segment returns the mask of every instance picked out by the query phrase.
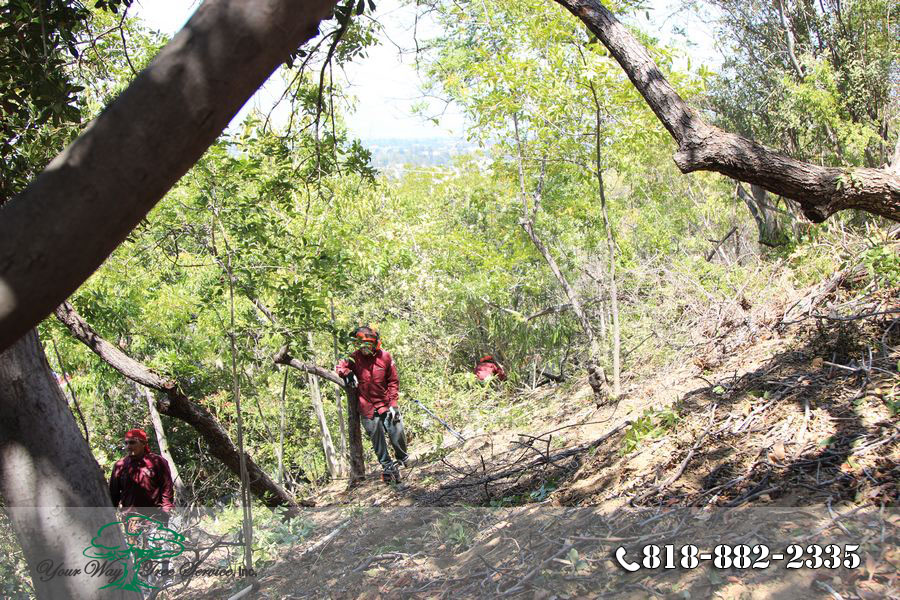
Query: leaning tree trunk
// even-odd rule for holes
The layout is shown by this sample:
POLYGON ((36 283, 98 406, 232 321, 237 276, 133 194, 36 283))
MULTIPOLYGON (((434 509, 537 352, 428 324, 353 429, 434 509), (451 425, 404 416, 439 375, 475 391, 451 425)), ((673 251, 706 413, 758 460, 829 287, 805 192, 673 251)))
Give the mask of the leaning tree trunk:
POLYGON ((342 471, 340 459, 337 453, 328 427, 327 420, 325 416, 321 393, 317 378, 311 374, 307 374, 308 384, 310 391, 311 400, 315 414, 320 426, 323 450, 325 455, 326 463, 329 474, 333 479, 342 476, 342 471))
POLYGON ((185 487, 177 466, 173 458, 169 449, 168 441, 160 415, 156 407, 156 401, 150 388, 144 387, 143 392, 147 401, 152 424, 154 429, 159 446, 160 454, 169 464, 174 487, 176 504, 185 505, 185 487))
POLYGON ((360 417, 358 409, 358 401, 354 391, 348 388, 337 374, 314 364, 305 363, 291 356, 288 352, 288 348, 285 344, 273 358, 274 363, 285 365, 330 381, 344 390, 347 399, 349 434, 350 483, 352 484, 365 478, 365 463, 362 444, 360 417))
MULTIPOLYGON (((518 171, 520 182, 520 192, 523 205, 523 215, 519 222, 561 286, 589 342, 590 354, 587 367, 589 377, 588 380, 598 404, 606 399, 607 393, 607 379, 604 371, 597 363, 600 353, 599 345, 591 323, 577 295, 556 262, 554 258, 535 231, 534 220, 540 208, 543 180, 543 166, 539 183, 533 197, 533 206, 529 212, 525 182, 523 150, 519 133, 517 118, 514 114, 513 120, 518 152, 518 171)), ((535 361, 532 372, 532 390, 535 386, 537 367, 535 361)))
POLYGON ((332 16, 336 0, 256 0, 250 3, 234 0, 207 0, 153 60, 105 110, 22 192, 4 205, 0 226, 0 351, 4 350, 63 302, 91 275, 177 181, 197 161, 269 75, 301 45, 317 35, 320 21, 332 16))
POLYGON ((555 0, 583 22, 609 51, 678 145, 674 161, 683 173, 705 170, 718 172, 737 180, 760 186, 771 192, 798 202, 807 218, 818 223, 840 210, 854 208, 900 221, 900 176, 886 169, 858 168, 830 168, 796 160, 746 138, 724 131, 703 121, 698 112, 689 107, 666 79, 647 51, 599 0, 555 0))
MULTIPOLYGON (((66 576, 46 577, 45 567, 49 564, 66 568, 83 568, 88 561, 82 554, 102 526, 116 521, 104 475, 93 457, 57 384, 53 378, 35 330, 30 331, 0 356, 0 490, 12 524, 27 561, 36 595, 39 599, 52 598, 140 598, 139 594, 116 590, 98 590, 106 582, 90 576, 66 576)), ((124 539, 119 528, 111 527, 104 530, 108 537, 102 542, 111 548, 124 547, 124 539)))
MULTIPOLYGON (((180 389, 176 381, 162 376, 130 357, 117 347, 99 336, 69 303, 65 302, 56 309, 56 316, 78 340, 86 345, 105 362, 129 379, 139 384, 161 392, 166 397, 157 402, 157 408, 161 413, 183 421, 192 426, 208 444, 211 454, 221 461, 232 473, 240 477, 240 453, 228 433, 206 408, 191 401, 180 389)), ((294 498, 272 479, 248 455, 247 460, 251 492, 262 500, 268 506, 287 506, 295 508, 299 505, 294 498)), ((313 506, 313 502, 301 501, 301 506, 313 506)))
MULTIPOLYGON (((520 223, 547 264, 563 289, 582 328, 588 338, 590 346, 590 356, 587 367, 589 379, 588 380, 598 403, 605 401, 608 394, 606 376, 602 368, 596 362, 600 353, 599 345, 589 319, 580 302, 574 290, 559 268, 555 260, 534 230, 533 222, 527 218, 523 218, 520 223)), ((533 378, 533 387, 536 379, 536 363, 533 378)))

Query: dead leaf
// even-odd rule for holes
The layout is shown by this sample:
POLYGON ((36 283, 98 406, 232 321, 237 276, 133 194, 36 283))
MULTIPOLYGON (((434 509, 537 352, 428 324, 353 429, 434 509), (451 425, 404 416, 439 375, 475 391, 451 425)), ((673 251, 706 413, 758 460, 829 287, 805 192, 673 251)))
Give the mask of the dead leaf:
POLYGON ((783 441, 779 440, 775 445, 773 449, 773 453, 779 462, 783 462, 786 455, 783 441))
POLYGON ((811 365, 813 369, 820 369, 823 367, 823 363, 824 363, 823 359, 819 357, 813 359, 811 365))

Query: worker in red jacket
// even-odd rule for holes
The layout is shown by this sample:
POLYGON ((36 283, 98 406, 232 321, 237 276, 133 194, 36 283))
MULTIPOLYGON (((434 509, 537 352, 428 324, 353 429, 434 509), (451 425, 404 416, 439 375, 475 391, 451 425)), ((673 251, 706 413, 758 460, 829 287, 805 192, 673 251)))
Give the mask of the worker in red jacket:
POLYGON ((169 465, 165 458, 149 451, 147 434, 142 429, 132 429, 125 433, 125 445, 129 454, 115 463, 109 483, 109 489, 113 505, 122 508, 123 512, 144 514, 164 522, 168 522, 168 514, 174 507, 173 482, 169 465))
POLYGON ((398 465, 405 466, 408 459, 406 442, 401 415, 398 406, 398 377, 396 367, 389 352, 382 349, 379 334, 369 327, 359 327, 351 334, 357 349, 346 359, 340 361, 335 371, 346 381, 355 378, 357 390, 358 407, 363 427, 371 441, 376 455, 383 469, 382 480, 388 483, 399 482, 398 465), (386 432, 397 460, 391 460, 385 439, 386 432))
POLYGON ((505 381, 507 376, 501 365, 495 361, 491 355, 485 355, 476 364, 474 371, 475 375, 480 381, 484 381, 491 377, 495 377, 501 381, 505 381))

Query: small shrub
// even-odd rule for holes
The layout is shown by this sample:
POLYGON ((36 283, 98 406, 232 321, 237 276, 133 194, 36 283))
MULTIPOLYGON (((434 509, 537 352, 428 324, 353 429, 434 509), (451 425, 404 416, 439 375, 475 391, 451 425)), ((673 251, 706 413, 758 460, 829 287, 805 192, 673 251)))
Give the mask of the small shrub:
POLYGON ((679 420, 677 412, 670 408, 658 409, 647 409, 642 416, 635 420, 626 433, 620 454, 625 455, 631 453, 639 447, 644 439, 648 438, 655 439, 661 437, 674 428, 679 420))

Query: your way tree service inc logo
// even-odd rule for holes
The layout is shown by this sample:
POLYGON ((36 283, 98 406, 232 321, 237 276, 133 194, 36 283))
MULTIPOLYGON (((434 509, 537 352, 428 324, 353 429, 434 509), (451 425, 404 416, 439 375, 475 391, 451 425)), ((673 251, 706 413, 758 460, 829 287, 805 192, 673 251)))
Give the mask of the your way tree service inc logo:
POLYGON ((186 537, 171 529, 164 523, 140 514, 131 514, 121 521, 110 522, 99 528, 90 545, 84 549, 83 556, 96 560, 88 564, 86 570, 91 569, 93 575, 101 576, 105 575, 110 578, 118 576, 115 580, 99 589, 113 588, 140 592, 142 588, 157 589, 139 577, 148 572, 143 566, 149 561, 166 561, 183 553, 185 549, 183 543, 186 537), (120 546, 106 546, 102 542, 106 528, 123 526, 125 531, 125 544, 120 546))

